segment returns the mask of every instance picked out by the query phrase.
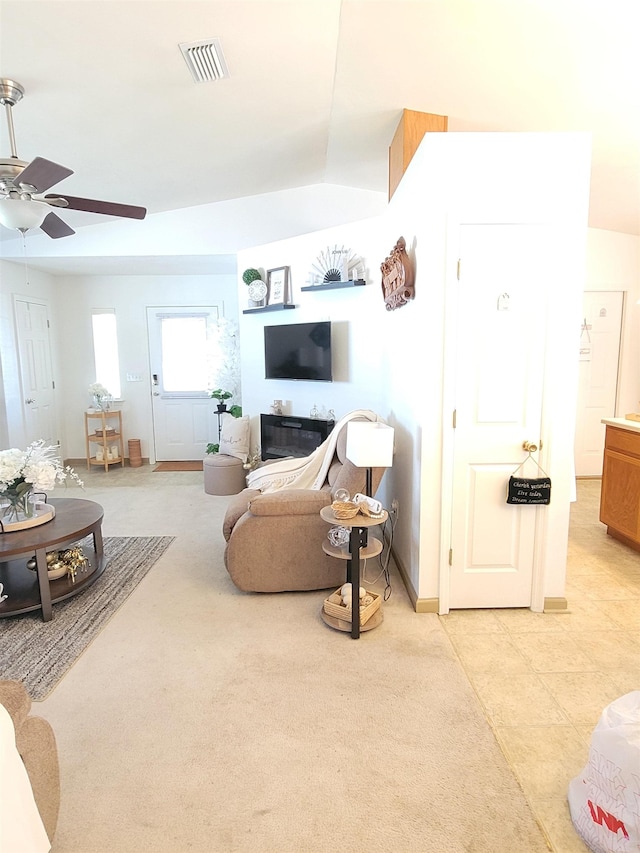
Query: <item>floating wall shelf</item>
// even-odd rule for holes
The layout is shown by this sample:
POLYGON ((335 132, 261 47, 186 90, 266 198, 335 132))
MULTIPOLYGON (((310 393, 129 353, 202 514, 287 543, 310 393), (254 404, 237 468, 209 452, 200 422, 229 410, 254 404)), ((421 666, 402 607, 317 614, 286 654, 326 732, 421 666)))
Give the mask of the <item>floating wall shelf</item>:
POLYGON ((350 280, 345 282, 340 281, 331 281, 316 285, 302 287, 300 291, 316 291, 333 289, 346 288, 357 286, 362 286, 366 285, 366 281, 363 279, 358 279, 354 280, 350 280))
POLYGON ((247 309, 243 310, 243 314, 259 313, 264 312, 285 310, 288 309, 295 309, 297 306, 293 304, 274 304, 265 306, 247 309))

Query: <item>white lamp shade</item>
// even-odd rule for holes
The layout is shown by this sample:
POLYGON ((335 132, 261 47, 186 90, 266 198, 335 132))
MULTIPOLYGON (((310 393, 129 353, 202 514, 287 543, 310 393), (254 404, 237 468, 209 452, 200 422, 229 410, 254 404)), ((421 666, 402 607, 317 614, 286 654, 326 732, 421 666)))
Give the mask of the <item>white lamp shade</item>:
POLYGON ((23 231, 40 227, 45 218, 50 211, 46 203, 27 199, 5 198, 0 201, 0 223, 8 228, 23 231))
POLYGON ((387 468, 392 466, 394 439, 394 429, 386 424, 377 422, 349 421, 347 425, 346 456, 356 467, 382 467, 387 468))

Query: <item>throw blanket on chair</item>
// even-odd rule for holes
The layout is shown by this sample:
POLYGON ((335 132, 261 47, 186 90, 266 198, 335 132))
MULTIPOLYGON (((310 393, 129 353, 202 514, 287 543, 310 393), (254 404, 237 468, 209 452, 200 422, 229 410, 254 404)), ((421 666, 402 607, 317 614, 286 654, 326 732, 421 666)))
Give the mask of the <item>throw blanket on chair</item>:
POLYGON ((384 422, 377 414, 369 410, 356 410, 349 413, 339 420, 330 434, 320 446, 308 456, 303 458, 289 458, 274 462, 251 471, 247 477, 248 488, 259 490, 263 493, 275 491, 286 488, 312 489, 318 490, 324 485, 331 464, 333 460, 339 435, 350 420, 355 419, 384 422))

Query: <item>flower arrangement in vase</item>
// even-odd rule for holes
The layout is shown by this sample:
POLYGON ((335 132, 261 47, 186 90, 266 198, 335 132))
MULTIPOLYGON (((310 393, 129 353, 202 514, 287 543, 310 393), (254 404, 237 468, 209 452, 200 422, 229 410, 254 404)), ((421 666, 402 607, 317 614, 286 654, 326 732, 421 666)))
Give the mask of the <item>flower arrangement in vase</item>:
POLYGON ((33 515, 33 503, 30 499, 34 492, 47 492, 54 488, 56 482, 65 482, 70 478, 82 487, 83 483, 70 466, 64 466, 56 455, 59 451, 59 446, 45 446, 43 439, 30 444, 25 451, 16 448, 0 451, 0 516, 5 523, 13 523, 33 515))
POLYGON ((88 389, 89 393, 92 395, 94 407, 99 411, 109 411, 111 399, 111 395, 107 388, 99 382, 95 382, 90 385, 88 389))

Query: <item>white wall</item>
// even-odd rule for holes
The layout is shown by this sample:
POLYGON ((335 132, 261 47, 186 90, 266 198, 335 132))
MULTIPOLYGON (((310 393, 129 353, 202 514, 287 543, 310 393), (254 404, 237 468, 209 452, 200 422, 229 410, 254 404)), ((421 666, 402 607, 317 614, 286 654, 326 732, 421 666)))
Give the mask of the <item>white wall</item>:
POLYGON ((616 412, 616 416, 624 416, 627 412, 640 412, 640 303, 640 237, 608 231, 589 229, 587 251, 587 275, 585 291, 622 291, 624 295, 620 370, 616 412))
POLYGON ((124 451, 128 455, 127 442, 128 438, 140 438, 143 457, 152 456, 153 445, 150 371, 147 340, 146 307, 154 306, 219 305, 221 316, 237 321, 236 276, 90 276, 86 277, 61 277, 56 281, 57 298, 56 302, 60 344, 60 362, 64 365, 60 385, 60 396, 65 401, 63 421, 66 458, 85 458, 85 446, 83 413, 91 402, 87 389, 95 379, 92 340, 91 318, 92 308, 110 308, 116 311, 123 402, 115 405, 123 411, 124 451), (127 373, 143 375, 142 382, 126 382, 127 373))
POLYGON ((259 439, 259 413, 268 413, 274 398, 283 400, 285 413, 308 417, 313 406, 332 408, 338 418, 357 408, 369 408, 387 417, 388 381, 384 356, 388 329, 388 320, 379 285, 379 267, 387 240, 380 219, 373 219, 256 247, 238 254, 238 299, 240 312, 243 412, 252 416, 253 443, 259 439), (323 319, 332 320, 334 381, 330 383, 284 380, 264 380, 264 330, 265 325, 288 324, 323 319), (367 268, 368 285, 338 290, 303 292, 312 265, 321 251, 336 244, 350 248, 363 259, 367 268), (244 269, 254 266, 262 271, 281 266, 289 266, 292 286, 290 300, 297 308, 283 311, 246 314, 241 312, 248 307, 247 289, 240 277, 244 269))

